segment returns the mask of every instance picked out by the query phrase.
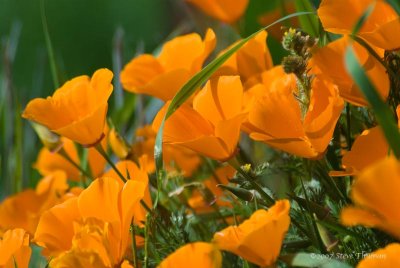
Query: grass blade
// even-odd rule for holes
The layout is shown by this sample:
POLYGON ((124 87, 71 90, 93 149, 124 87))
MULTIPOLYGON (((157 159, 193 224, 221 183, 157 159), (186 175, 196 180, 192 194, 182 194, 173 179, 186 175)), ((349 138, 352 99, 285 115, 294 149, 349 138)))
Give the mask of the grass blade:
POLYGON ((41 17, 43 30, 45 38, 46 46, 48 54, 51 72, 52 74, 53 82, 55 89, 59 88, 60 84, 58 76, 58 74, 56 62, 53 48, 48 28, 46 15, 45 12, 45 8, 44 1, 46 0, 42 0, 40 1, 41 7, 41 17))
MULTIPOLYGON (((309 14, 311 15, 304 16, 300 16, 299 19, 301 26, 302 29, 309 34, 314 37, 318 37, 319 35, 319 25, 318 18, 313 14, 309 14)), ((309 0, 296 0, 295 2, 296 10, 298 11, 302 11, 315 12, 315 10, 309 0)))

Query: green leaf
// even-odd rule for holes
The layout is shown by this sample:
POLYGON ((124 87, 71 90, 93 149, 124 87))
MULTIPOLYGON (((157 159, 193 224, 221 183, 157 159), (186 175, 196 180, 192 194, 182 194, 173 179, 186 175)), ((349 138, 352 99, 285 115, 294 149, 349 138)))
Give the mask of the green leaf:
POLYGON ((386 139, 390 147, 393 151, 395 155, 399 160, 400 156, 400 134, 396 123, 393 115, 390 109, 384 102, 381 98, 377 91, 375 87, 367 76, 364 70, 358 61, 353 50, 352 46, 348 46, 346 50, 345 57, 345 61, 347 70, 354 80, 360 89, 371 106, 376 116, 377 120, 381 127, 384 133, 386 139))
POLYGON ((391 5, 394 10, 400 15, 400 4, 398 0, 387 0, 387 3, 391 5))
POLYGON ((172 100, 162 121, 159 128, 156 139, 155 144, 154 153, 156 165, 156 171, 158 182, 162 181, 163 159, 162 145, 163 137, 163 132, 165 121, 203 84, 207 81, 216 70, 231 56, 237 51, 247 42, 255 36, 262 31, 267 29, 274 25, 293 17, 314 14, 310 12, 298 12, 286 16, 276 21, 245 38, 240 41, 233 47, 211 62, 189 80, 176 94, 172 100))
MULTIPOLYGON (((314 14, 309 14, 311 15, 301 16, 299 18, 300 24, 302 29, 309 34, 314 37, 318 37, 319 33, 319 24, 317 16, 314 14)), ((314 8, 310 2, 310 0, 296 0, 295 2, 296 10, 299 11, 306 11, 310 12, 315 13, 315 9, 314 8)))
MULTIPOLYGON (((307 267, 330 268, 349 268, 351 267, 348 263, 341 262, 334 258, 341 257, 338 253, 328 253, 324 254, 310 253, 296 253, 298 254, 293 254, 282 256, 281 259, 289 265, 297 267, 307 267)), ((350 258, 353 256, 347 256, 350 258)))

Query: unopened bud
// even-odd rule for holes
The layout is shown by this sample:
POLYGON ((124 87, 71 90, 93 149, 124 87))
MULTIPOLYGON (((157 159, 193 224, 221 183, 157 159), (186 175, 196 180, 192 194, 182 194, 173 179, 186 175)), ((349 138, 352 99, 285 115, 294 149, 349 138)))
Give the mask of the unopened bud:
POLYGON ((49 151, 54 152, 55 152, 62 147, 62 142, 59 135, 56 134, 52 132, 46 127, 40 124, 30 121, 29 121, 43 144, 49 151))
POLYGON ((240 199, 246 201, 252 201, 254 198, 254 194, 250 191, 242 188, 234 187, 226 185, 219 184, 218 187, 222 188, 229 191, 240 199))
POLYGON ((282 63, 283 68, 285 72, 285 73, 289 74, 293 73, 297 76, 299 77, 306 72, 307 64, 307 62, 300 56, 294 55, 290 55, 288 56, 283 58, 282 63))

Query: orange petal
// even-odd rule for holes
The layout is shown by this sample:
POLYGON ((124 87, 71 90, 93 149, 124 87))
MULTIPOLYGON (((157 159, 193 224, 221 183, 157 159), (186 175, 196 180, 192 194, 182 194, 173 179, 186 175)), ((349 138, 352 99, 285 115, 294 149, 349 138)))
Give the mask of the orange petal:
MULTIPOLYGON (((75 167, 62 156, 55 152, 50 152, 47 148, 43 147, 40 151, 37 158, 36 162, 34 166, 39 172, 42 175, 47 175, 57 170, 62 170, 66 173, 68 178, 74 181, 80 181, 80 174, 79 170, 75 167)), ((74 143, 70 140, 66 138, 62 137, 61 139, 63 144, 63 148, 71 159, 76 163, 79 163, 79 159, 74 143)))
POLYGON ((212 244, 203 242, 194 242, 181 247, 171 254, 161 262, 158 268, 184 268, 188 267, 195 268, 218 268, 222 267, 222 256, 218 249, 212 244))
POLYGON ((131 92, 138 93, 144 93, 141 88, 151 81, 156 77, 164 72, 163 68, 156 58, 148 54, 144 54, 133 59, 127 64, 125 66, 121 72, 120 78, 123 88, 131 92))
MULTIPOLYGON (((200 36, 196 33, 193 33, 182 36, 179 36, 169 41, 164 44, 159 56, 159 60, 166 72, 178 69, 184 69, 190 71, 191 73, 197 71, 202 67, 202 63, 211 51, 209 44, 205 45, 200 36), (194 69, 193 65, 196 61, 197 65, 194 69)), ((206 41, 209 42, 214 42, 215 36, 212 31, 207 32, 206 41)))
MULTIPOLYGON (((188 105, 184 104, 166 120, 164 130, 164 138, 165 142, 169 143, 173 143, 184 142, 190 140, 196 139, 203 136, 208 135, 213 135, 214 130, 211 124, 206 120, 197 112, 188 105)), ((158 113, 153 123, 153 129, 158 129, 161 123, 161 121, 168 107, 169 103, 167 103, 158 113)))
POLYGON ((396 243, 391 243, 384 248, 380 249, 368 254, 362 254, 365 256, 363 260, 358 263, 357 268, 373 268, 377 267, 382 268, 387 268, 400 267, 400 260, 399 256, 400 252, 400 244, 396 243))
POLYGON ((119 210, 119 194, 124 184, 119 180, 112 178, 103 177, 95 180, 81 193, 78 199, 78 204, 79 210, 81 215, 84 219, 92 217, 106 222, 111 222, 120 221, 119 210))
POLYGON ((228 0, 186 0, 195 5, 208 15, 224 22, 231 23, 235 22, 237 20, 242 16, 245 11, 248 4, 248 0, 237 0, 234 4, 228 0))
POLYGON ((221 161, 225 161, 229 159, 233 156, 234 151, 226 145, 222 139, 214 136, 204 136, 196 139, 190 140, 183 142, 178 142, 174 143, 187 147, 207 157, 217 160, 221 161))
POLYGON ((70 199, 61 204, 57 205, 45 212, 41 217, 33 240, 40 246, 44 248, 43 254, 47 256, 56 256, 65 251, 69 250, 72 244, 72 240, 74 233, 73 226, 73 222, 79 219, 80 217, 78 206, 77 198, 70 198, 70 199))
POLYGON ((380 127, 376 127, 363 131, 361 135, 356 138, 351 149, 352 150, 344 154, 342 161, 343 165, 347 168, 351 168, 355 174, 361 171, 367 167, 383 159, 387 156, 389 152, 389 148, 385 138, 380 127))
POLYGON ((214 80, 209 81, 206 85, 196 96, 193 101, 193 108, 202 116, 210 121, 216 126, 219 121, 233 118, 241 112, 243 92, 242 85, 239 76, 222 76, 214 80))
POLYGON ((318 77, 313 78, 310 104, 304 122, 304 130, 307 136, 315 150, 320 153, 325 151, 332 137, 337 121, 338 120, 344 105, 343 99, 339 96, 338 91, 336 86, 327 80, 322 79, 318 77))
POLYGON ((108 105, 109 104, 105 103, 86 117, 80 120, 59 128, 53 130, 57 133, 61 135, 69 138, 83 145, 88 146, 94 145, 95 143, 99 142, 102 136, 105 123, 105 118, 107 113, 108 105))
POLYGON ((344 0, 323 0, 318 10, 318 14, 325 29, 330 32, 342 34, 350 34, 352 29, 357 21, 364 13, 371 3, 375 5, 372 13, 367 19, 359 31, 358 35, 375 46, 388 50, 396 49, 400 47, 400 39, 396 33, 400 31, 400 24, 399 17, 389 4, 382 0, 375 1, 373 0, 353 1, 350 3, 344 0))
MULTIPOLYGON (((222 65, 213 75, 213 77, 217 77, 225 75, 239 75, 241 78, 246 89, 261 81, 261 73, 273 67, 272 57, 271 56, 266 41, 268 34, 266 31, 262 31, 253 38, 251 39, 222 65)), ((239 42, 236 42, 230 46, 219 54, 219 56, 234 46, 239 42)))
POLYGON ((264 96, 259 98, 250 110, 248 118, 249 123, 256 130, 253 132, 258 132, 268 136, 272 139, 288 139, 305 137, 305 135, 301 121, 301 114, 299 106, 293 95, 293 91, 295 88, 295 81, 291 76, 284 74, 281 67, 277 67, 265 73, 267 75, 274 74, 274 81, 270 81, 265 90, 264 96))
POLYGON ((288 200, 284 200, 275 202, 275 205, 268 210, 258 210, 252 214, 250 218, 238 226, 231 226, 215 234, 213 240, 221 249, 230 251, 246 259, 247 260, 263 267, 273 265, 279 255, 284 236, 288 229, 290 224, 290 219, 289 215, 290 204, 288 200), (264 242, 268 239, 268 243, 264 242))
MULTIPOLYGON (((128 160, 126 161, 121 161, 116 164, 116 167, 127 180, 141 182, 147 190, 144 190, 144 195, 143 199, 148 207, 152 207, 152 202, 148 185, 148 176, 145 170, 139 168, 133 161, 128 160)), ((146 211, 140 204, 135 211, 135 224, 141 225, 145 221, 146 211)), ((104 177, 112 177, 116 180, 120 180, 119 176, 113 169, 109 169, 104 175, 104 177)), ((132 196, 136 196, 134 193, 132 196)))
POLYGON ((400 197, 399 193, 400 185, 400 166, 396 159, 392 157, 389 157, 363 170, 355 181, 352 187, 351 196, 352 199, 357 205, 379 214, 385 223, 381 228, 395 236, 400 238, 400 215, 397 209, 393 204, 397 204, 400 203, 400 197))
POLYGON ((360 208, 350 206, 342 209, 340 216, 341 222, 343 225, 350 226, 363 225, 369 227, 375 227, 382 226, 383 224, 382 218, 378 215, 374 214, 370 211, 360 208))
POLYGON ((29 246, 29 235, 22 229, 14 229, 6 231, 0 241, 0 266, 7 268, 15 267, 28 268, 31 254, 31 249, 29 246))
POLYGON ((107 101, 112 92, 113 88, 111 84, 112 72, 106 69, 100 69, 95 72, 91 81, 89 82, 87 77, 82 76, 71 80, 66 83, 53 94, 53 96, 46 99, 35 99, 29 102, 22 116, 25 118, 32 120, 44 125, 56 133, 64 136, 84 145, 92 145, 100 140, 103 134, 107 109, 107 101))

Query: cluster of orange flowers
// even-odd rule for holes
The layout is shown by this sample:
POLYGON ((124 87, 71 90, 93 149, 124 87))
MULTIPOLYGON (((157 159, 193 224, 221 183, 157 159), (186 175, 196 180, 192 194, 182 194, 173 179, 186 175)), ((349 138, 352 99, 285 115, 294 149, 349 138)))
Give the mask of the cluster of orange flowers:
MULTIPOLYGON (((131 250, 132 242, 139 249, 146 244, 145 237, 131 232, 134 227, 144 228, 149 215, 153 215, 154 190, 149 181, 149 175, 155 172, 154 146, 157 132, 173 97, 191 77, 201 70, 207 58, 212 54, 217 42, 215 33, 209 28, 203 39, 195 33, 177 37, 165 43, 157 56, 144 54, 130 60, 119 75, 124 89, 135 94, 146 94, 160 99, 165 102, 152 123, 137 130, 134 144, 127 143, 113 126, 106 122, 109 98, 113 91, 113 73, 107 69, 98 69, 92 77, 80 76, 72 79, 57 89, 51 97, 34 99, 27 104, 22 116, 45 127, 57 135, 43 138, 45 145, 39 153, 34 167, 43 177, 36 187, 6 198, 0 205, 0 267, 28 267, 32 242, 41 248, 51 267, 141 267, 140 263, 134 262, 131 250), (75 142, 87 149, 87 159, 81 159, 75 142), (112 151, 116 163, 111 162, 106 151, 112 151)), ((353 42, 349 36, 355 24, 372 2, 376 2, 374 9, 357 35, 363 40, 381 57, 388 51, 400 48, 400 20, 395 11, 383 0, 344 1, 340 0, 323 0, 318 10, 318 15, 325 30, 343 36, 321 48, 316 48, 316 40, 296 30, 290 29, 285 33, 283 45, 292 53, 285 64, 274 66, 266 43, 267 31, 262 31, 244 45, 215 72, 203 87, 198 90, 166 120, 164 127, 164 159, 167 173, 181 172, 184 176, 193 176, 198 168, 205 164, 205 158, 232 163, 238 152, 238 143, 243 132, 252 140, 298 157, 314 160, 324 158, 345 103, 361 107, 368 106, 368 102, 346 70, 343 59, 346 47, 352 45, 360 63, 384 100, 389 97, 390 79, 385 68, 364 46, 353 42)), ((379 229, 400 240, 400 163, 389 153, 389 147, 378 125, 359 134, 350 151, 344 152, 342 163, 344 171, 331 171, 330 176, 357 176, 351 188, 352 205, 345 207, 340 214, 341 224, 348 226, 362 225, 379 229)), ((278 200, 269 208, 255 210, 250 218, 215 233, 212 240, 186 244, 160 262, 157 267, 222 267, 223 258, 220 251, 227 251, 261 267, 269 267, 277 262, 285 236, 291 223, 289 200, 278 200)), ((220 0, 187 0, 207 14, 226 23, 233 23, 242 16, 248 4, 247 0, 224 1, 220 0)), ((202 181, 218 207, 232 207, 232 202, 216 184, 228 185, 236 170, 228 165, 214 170, 214 176, 202 181)), ((384 259, 365 258, 357 267, 395 267, 399 265, 400 244, 393 243, 375 253, 387 255, 384 259)), ((201 190, 193 192, 187 204, 197 213, 212 210, 201 190)))

